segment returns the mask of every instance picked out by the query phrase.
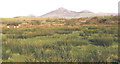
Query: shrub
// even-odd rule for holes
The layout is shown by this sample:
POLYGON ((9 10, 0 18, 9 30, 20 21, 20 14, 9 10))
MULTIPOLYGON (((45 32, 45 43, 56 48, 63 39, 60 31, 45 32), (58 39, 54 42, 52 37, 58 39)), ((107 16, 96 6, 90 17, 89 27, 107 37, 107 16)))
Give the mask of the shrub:
POLYGON ((98 37, 99 36, 95 37, 89 41, 94 42, 91 44, 102 46, 108 46, 112 45, 113 41, 113 38, 111 37, 104 37, 106 36, 98 37))
POLYGON ((69 34, 73 32, 68 31, 58 31, 55 33, 62 34, 69 34))
POLYGON ((75 39, 73 40, 67 40, 57 41, 57 43, 56 44, 60 46, 65 45, 65 46, 70 45, 75 46, 88 45, 89 44, 88 41, 84 40, 79 40, 75 39))

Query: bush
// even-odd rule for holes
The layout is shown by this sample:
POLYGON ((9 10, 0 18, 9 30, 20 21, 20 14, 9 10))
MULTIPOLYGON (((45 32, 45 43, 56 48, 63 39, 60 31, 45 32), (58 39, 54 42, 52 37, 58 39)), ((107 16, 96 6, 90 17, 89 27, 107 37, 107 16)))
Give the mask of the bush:
POLYGON ((62 34, 69 34, 73 32, 68 31, 58 31, 55 33, 62 34))
POLYGON ((114 38, 110 37, 101 36, 103 37, 96 36, 98 37, 95 37, 89 41, 94 42, 91 44, 102 46, 108 46, 112 45, 113 41, 113 39, 114 38))
POLYGON ((64 45, 67 46, 68 45, 69 46, 70 45, 75 46, 88 45, 89 44, 88 41, 84 40, 80 40, 74 39, 76 40, 66 40, 58 41, 56 44, 60 46, 64 45))

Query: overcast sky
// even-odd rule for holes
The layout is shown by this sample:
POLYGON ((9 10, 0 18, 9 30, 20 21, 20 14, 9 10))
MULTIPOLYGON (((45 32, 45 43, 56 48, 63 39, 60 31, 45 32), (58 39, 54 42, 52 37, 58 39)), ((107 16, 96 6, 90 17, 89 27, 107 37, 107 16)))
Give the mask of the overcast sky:
POLYGON ((118 1, 120 0, 0 0, 0 17, 8 17, 23 16, 27 16, 32 14, 36 16, 40 16, 44 14, 54 10, 60 7, 66 8, 66 9, 79 12, 83 10, 89 10, 96 13, 101 12, 113 13, 117 13, 118 11, 118 1))

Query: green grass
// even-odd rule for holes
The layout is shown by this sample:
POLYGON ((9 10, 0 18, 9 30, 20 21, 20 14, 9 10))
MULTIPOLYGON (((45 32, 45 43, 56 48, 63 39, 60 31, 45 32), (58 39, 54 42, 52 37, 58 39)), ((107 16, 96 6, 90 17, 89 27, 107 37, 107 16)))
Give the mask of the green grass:
MULTIPOLYGON (((55 32, 56 30, 58 31, 62 31, 60 30, 66 31, 66 28, 62 28, 58 27, 46 28, 31 28, 30 30, 25 28, 20 29, 15 29, 12 31, 12 28, 11 30, 5 29, 2 30, 4 31, 3 38, 3 61, 6 62, 19 62, 24 61, 22 62, 29 61, 27 62, 31 61, 36 62, 36 61, 43 62, 79 62, 99 62, 105 61, 110 62, 117 61, 117 42, 115 41, 111 41, 112 44, 108 46, 103 47, 101 46, 92 44, 92 43, 90 40, 96 36, 98 37, 102 36, 105 37, 103 40, 105 40, 106 37, 107 38, 105 34, 110 35, 108 36, 112 38, 113 39, 118 37, 113 36, 117 33, 115 31, 111 32, 110 33, 108 29, 114 28, 113 27, 101 27, 97 26, 99 27, 93 27, 95 28, 89 27, 84 27, 84 29, 79 30, 75 31, 73 27, 71 31, 70 32, 72 33, 66 34, 60 34, 55 32), (33 37, 23 38, 12 38, 6 36, 10 35, 19 36, 20 34, 18 33, 25 34, 23 33, 27 33, 31 32, 32 33, 26 36, 33 35, 33 37), (38 36, 34 36, 33 32, 41 32, 42 29, 45 34, 44 30, 49 32, 49 30, 53 32, 53 34, 51 35, 38 36), (104 30, 108 30, 108 32, 104 32, 104 30), (13 32, 14 31, 14 34, 13 32)), ((109 43, 109 39, 106 39, 107 41, 104 42, 109 43)), ((97 41, 103 43, 105 43, 102 41, 97 41)), ((71 29, 69 28, 67 28, 67 29, 71 29)), ((82 28, 81 26, 80 28, 82 28)))
MULTIPOLYGON (((68 26, 48 27, 36 27, 28 28, 24 27, 16 29, 12 28, 8 29, 5 27, 3 27, 2 36, 2 46, 3 62, 118 62, 118 26, 112 25, 102 26, 104 25, 98 26, 82 26, 80 25, 76 27, 74 25, 69 27, 68 26)), ((12 19, 9 21, 10 19, 3 19, 5 22, 11 22, 15 19, 12 19)), ((104 17, 109 19, 109 22, 111 17, 104 17)), ((72 19, 71 22, 75 20, 77 19, 72 19)), ((90 18, 85 18, 88 19, 92 19, 90 18)), ((69 20, 66 19, 68 22, 70 19, 69 20)), ((98 18, 101 19, 102 17, 98 18)), ((52 19, 48 20, 51 21, 51 20, 52 19)), ((13 21, 16 22, 18 21, 13 21)), ((81 21, 83 21, 82 19, 81 21)), ((69 22, 68 23, 69 25, 69 22)))

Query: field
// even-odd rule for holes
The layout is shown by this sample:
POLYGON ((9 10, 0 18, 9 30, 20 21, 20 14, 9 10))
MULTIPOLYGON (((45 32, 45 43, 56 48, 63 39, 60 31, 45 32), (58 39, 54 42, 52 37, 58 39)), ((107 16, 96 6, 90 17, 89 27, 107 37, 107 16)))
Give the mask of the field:
POLYGON ((3 20, 2 31, 2 50, 3 58, 2 56, 3 62, 116 62, 120 61, 118 59, 118 16, 106 16, 105 17, 101 17, 81 18, 67 19, 61 18, 63 19, 47 18, 1 18, 2 22, 3 20), (13 27, 14 26, 9 26, 9 28, 7 28, 7 24, 17 24, 21 25, 17 28, 13 27))

